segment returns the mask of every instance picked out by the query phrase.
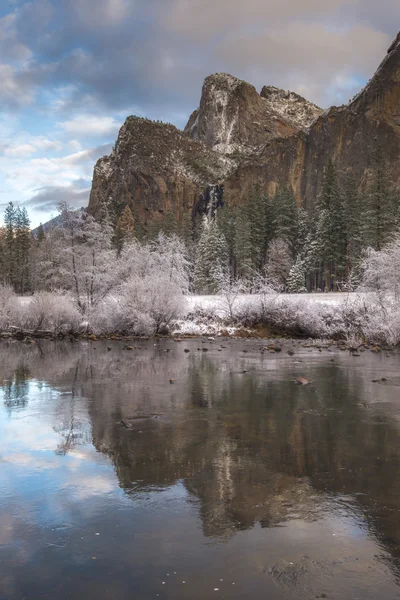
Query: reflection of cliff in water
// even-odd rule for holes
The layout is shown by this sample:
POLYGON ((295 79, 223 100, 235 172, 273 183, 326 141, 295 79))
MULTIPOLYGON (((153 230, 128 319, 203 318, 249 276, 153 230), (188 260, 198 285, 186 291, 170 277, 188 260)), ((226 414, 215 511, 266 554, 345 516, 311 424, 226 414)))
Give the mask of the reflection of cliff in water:
MULTIPOLYGON (((90 434, 96 449, 111 457, 121 486, 132 498, 182 481, 189 493, 190 500, 198 505, 205 536, 227 536, 258 523, 267 528, 294 518, 313 520, 325 515, 331 497, 363 520, 395 557, 399 557, 400 537, 400 484, 396 476, 400 455, 400 433, 396 423, 396 387, 382 386, 373 391, 385 398, 387 404, 371 405, 370 375, 354 368, 354 359, 341 356, 341 367, 331 364, 310 367, 314 385, 306 387, 294 386, 291 372, 277 361, 275 370, 265 368, 273 358, 249 354, 240 358, 235 346, 217 355, 198 353, 194 347, 190 354, 184 354, 182 346, 171 342, 144 344, 142 349, 129 352, 114 344, 109 353, 104 344, 49 344, 43 346, 44 357, 37 349, 13 344, 3 354, 0 369, 2 380, 15 381, 20 364, 29 365, 30 377, 41 380, 60 392, 60 408, 54 428, 62 433, 64 440, 59 452, 68 452, 72 444, 87 442, 90 434), (132 421, 132 429, 125 429, 119 422, 132 416, 156 416, 132 421)), ((23 379, 19 370, 20 390, 23 379)))

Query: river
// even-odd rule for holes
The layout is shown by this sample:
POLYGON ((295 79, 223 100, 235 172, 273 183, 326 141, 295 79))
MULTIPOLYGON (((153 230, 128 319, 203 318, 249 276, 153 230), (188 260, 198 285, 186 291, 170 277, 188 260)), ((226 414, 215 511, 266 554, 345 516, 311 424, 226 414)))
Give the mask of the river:
POLYGON ((282 353, 260 352, 266 341, 252 340, 133 341, 129 350, 122 341, 0 343, 0 600, 61 600, 81 597, 90 600, 161 599, 204 600, 210 598, 280 600, 327 598, 331 600, 392 600, 400 597, 400 355, 365 351, 356 357, 336 349, 306 348, 302 342, 286 342, 282 353), (298 375, 312 379, 311 385, 295 385, 298 375))

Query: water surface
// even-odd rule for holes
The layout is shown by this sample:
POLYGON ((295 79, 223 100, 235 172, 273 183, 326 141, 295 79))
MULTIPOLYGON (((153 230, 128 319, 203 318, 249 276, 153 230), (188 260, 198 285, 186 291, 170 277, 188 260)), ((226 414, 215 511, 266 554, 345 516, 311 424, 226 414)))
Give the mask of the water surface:
POLYGON ((341 352, 311 350, 294 343, 295 355, 261 353, 262 341, 211 342, 162 340, 133 343, 134 349, 124 351, 122 342, 45 342, 29 345, 18 342, 0 343, 0 600, 129 599, 204 599, 210 598, 371 600, 400 598, 400 374, 400 356, 366 353, 357 358, 341 352), (314 380, 310 386, 296 386, 294 380, 299 374, 314 380))

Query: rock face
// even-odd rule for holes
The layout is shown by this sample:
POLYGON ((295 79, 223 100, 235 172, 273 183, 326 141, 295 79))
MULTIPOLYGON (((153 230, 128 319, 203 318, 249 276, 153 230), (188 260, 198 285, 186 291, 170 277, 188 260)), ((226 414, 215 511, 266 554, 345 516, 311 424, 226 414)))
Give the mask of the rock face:
POLYGON ((260 94, 268 106, 270 111, 275 113, 277 117, 283 119, 296 131, 309 129, 310 125, 325 111, 293 92, 282 90, 273 86, 264 86, 260 94))
POLYGON ((200 107, 193 112, 184 131, 195 140, 201 142, 211 149, 220 153, 249 155, 263 147, 270 140, 279 137, 287 137, 306 127, 321 114, 322 110, 295 94, 271 87, 264 87, 260 96, 253 86, 230 75, 221 73, 207 77, 203 86, 200 107))
POLYGON ((187 210, 192 209, 208 185, 223 180, 238 167, 238 163, 231 159, 211 151, 203 145, 193 141, 173 126, 136 117, 128 117, 121 129, 114 149, 111 154, 98 160, 95 167, 92 188, 89 203, 89 211, 93 214, 99 214, 103 204, 118 213, 127 204, 133 208, 138 216, 144 217, 148 213, 173 211, 179 220, 187 210))
POLYGON ((373 152, 380 145, 386 154, 394 181, 400 184, 400 37, 399 33, 375 75, 361 93, 346 106, 331 108, 325 112, 292 92, 285 92, 271 86, 264 87, 260 95, 250 84, 225 74, 212 75, 205 80, 199 109, 192 114, 183 133, 169 125, 129 116, 121 129, 115 148, 110 156, 100 159, 95 166, 89 211, 97 215, 103 204, 111 205, 118 211, 127 203, 141 215, 172 210, 179 220, 186 212, 200 205, 206 210, 211 186, 218 186, 218 197, 229 204, 245 203, 253 185, 257 183, 268 193, 273 193, 279 185, 289 182, 293 186, 299 205, 312 206, 320 190, 324 167, 330 157, 335 161, 339 172, 351 169, 361 187, 367 179, 373 152))
POLYGON ((400 33, 374 76, 363 90, 347 106, 333 107, 326 111, 304 132, 299 132, 288 138, 272 140, 254 160, 240 167, 225 182, 225 197, 239 203, 245 201, 252 185, 258 183, 269 193, 273 193, 277 186, 284 182, 290 182, 294 189, 298 202, 306 206, 312 206, 321 188, 324 167, 330 157, 335 161, 339 174, 351 170, 362 188, 368 177, 374 151, 378 146, 382 148, 386 156, 393 181, 400 185, 400 33))

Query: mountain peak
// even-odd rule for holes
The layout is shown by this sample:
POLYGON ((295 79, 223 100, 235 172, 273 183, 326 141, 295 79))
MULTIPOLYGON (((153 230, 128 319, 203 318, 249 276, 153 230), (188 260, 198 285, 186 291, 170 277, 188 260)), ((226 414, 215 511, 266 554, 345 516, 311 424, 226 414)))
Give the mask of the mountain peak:
POLYGON ((298 130, 307 129, 317 117, 323 113, 323 109, 312 103, 293 91, 288 91, 272 86, 264 86, 261 91, 261 95, 268 103, 271 109, 284 118, 298 130))
POLYGON ((185 129, 185 134, 193 139, 222 154, 239 154, 245 156, 257 151, 272 139, 279 137, 287 137, 307 128, 323 111, 291 91, 287 92, 271 86, 264 87, 260 95, 254 86, 227 73, 214 73, 204 80, 199 108, 193 112, 185 129))
POLYGON ((394 41, 392 43, 387 52, 389 54, 398 46, 400 45, 400 32, 399 32, 396 37, 394 41))

